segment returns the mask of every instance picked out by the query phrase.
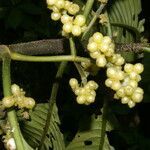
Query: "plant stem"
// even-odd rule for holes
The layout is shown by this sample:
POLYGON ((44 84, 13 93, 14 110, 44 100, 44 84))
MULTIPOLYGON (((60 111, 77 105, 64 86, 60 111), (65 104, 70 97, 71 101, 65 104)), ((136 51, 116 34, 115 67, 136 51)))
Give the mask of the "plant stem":
POLYGON ((150 47, 142 47, 143 51, 145 52, 149 52, 150 54, 150 47))
POLYGON ((70 45, 71 53, 72 56, 76 56, 77 51, 76 53, 76 51, 75 44, 72 36, 71 38, 70 36, 69 41, 70 45))
POLYGON ((87 21, 87 19, 89 14, 92 8, 94 1, 95 0, 87 0, 83 14, 85 17, 87 21))
POLYGON ((20 61, 35 62, 60 62, 65 61, 80 62, 85 62, 89 61, 89 58, 82 57, 78 56, 65 55, 57 56, 29 56, 17 53, 11 52, 11 59, 13 60, 20 61))
POLYGON ((101 136, 100 141, 99 150, 103 150, 104 143, 106 134, 106 130, 107 120, 108 106, 108 103, 106 99, 104 99, 103 111, 102 118, 102 122, 101 133, 100 138, 101 136))
POLYGON ((64 72, 66 65, 67 67, 67 62, 61 62, 60 66, 59 67, 58 71, 56 75, 55 81, 52 87, 52 90, 49 102, 49 108, 47 116, 46 122, 43 133, 40 144, 39 145, 39 150, 41 150, 46 137, 46 135, 48 131, 51 121, 53 110, 54 106, 56 103, 56 97, 58 92, 59 86, 59 82, 57 81, 61 79, 64 72))
POLYGON ((87 28, 83 34, 81 40, 83 40, 85 36, 90 30, 91 28, 94 24, 102 11, 106 4, 101 4, 97 11, 96 12, 93 18, 89 24, 87 28))
POLYGON ((76 63, 74 63, 78 71, 78 73, 79 73, 83 84, 85 85, 87 82, 87 76, 85 72, 81 66, 80 64, 76 63))
MULTIPOLYGON (((17 119, 16 113, 15 111, 10 109, 11 110, 7 110, 7 114, 8 120, 11 126, 13 135, 15 140, 17 150, 24 150, 24 146, 23 143, 20 129, 17 119)), ((10 58, 6 57, 3 58, 2 73, 3 87, 4 97, 9 96, 11 96, 11 82, 10 67, 10 62, 11 62, 10 58)))
POLYGON ((110 20, 107 10, 105 13, 108 19, 107 26, 107 33, 112 39, 112 31, 110 21, 110 20))

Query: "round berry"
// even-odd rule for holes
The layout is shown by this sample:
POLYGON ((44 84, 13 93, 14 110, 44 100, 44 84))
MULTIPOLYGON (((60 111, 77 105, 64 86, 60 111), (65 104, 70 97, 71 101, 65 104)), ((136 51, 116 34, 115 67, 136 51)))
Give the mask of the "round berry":
POLYGON ((86 101, 89 103, 93 103, 95 100, 95 96, 91 95, 89 95, 86 97, 86 101))
POLYGON ((50 5, 54 5, 55 4, 57 0, 47 0, 47 4, 50 5))
POLYGON ((72 34, 75 36, 80 36, 81 34, 81 27, 76 25, 75 24, 72 28, 72 34))
POLYGON ((57 0, 55 4, 58 9, 60 9, 64 8, 65 5, 65 1, 63 0, 57 0))
POLYGON ((108 36, 104 36, 102 42, 103 43, 107 45, 111 44, 112 41, 110 37, 108 36))
POLYGON ((91 52, 90 55, 91 58, 96 59, 101 56, 101 53, 98 51, 93 51, 95 52, 91 52))
POLYGON ((72 89, 74 89, 78 87, 78 83, 77 79, 73 78, 71 78, 69 82, 69 86, 70 85, 72 89))
POLYGON ((51 19, 55 21, 59 20, 61 16, 61 14, 60 13, 52 12, 51 15, 51 19))
POLYGON ((126 95, 130 96, 131 95, 133 94, 134 90, 134 88, 132 86, 128 85, 124 87, 124 88, 126 95))
POLYGON ((73 18, 66 14, 62 16, 61 17, 61 21, 64 25, 65 24, 72 21, 73 19, 73 18))
POLYGON ((123 98, 125 96, 125 92, 124 88, 119 88, 121 89, 117 90, 116 94, 118 94, 116 95, 123 98))
POLYGON ((128 64, 125 64, 124 68, 125 72, 130 73, 133 71, 134 67, 132 64, 126 63, 128 64))
POLYGON ((33 109, 33 108, 35 105, 35 100, 33 98, 29 97, 24 97, 24 107, 28 109, 33 109))
POLYGON ((142 94, 138 92, 134 92, 132 96, 132 100, 137 103, 140 103, 141 102, 143 98, 143 94, 142 94))
POLYGON ((63 26, 63 31, 67 33, 71 33, 72 32, 72 28, 73 26, 71 22, 67 22, 69 23, 65 23, 63 26))
POLYGON ((134 65, 134 71, 139 74, 141 74, 144 70, 144 66, 140 63, 138 63, 134 65))
POLYGON ((2 100, 2 104, 5 108, 9 108, 13 106, 14 106, 15 102, 15 99, 11 96, 6 96, 8 97, 4 97, 2 100))
POLYGON ((74 24, 80 26, 81 26, 85 25, 86 19, 83 15, 78 15, 75 17, 74 24))
POLYGON ((106 71, 108 77, 111 78, 116 78, 116 69, 113 67, 111 67, 107 69, 107 73, 106 71))
POLYGON ((121 87, 121 83, 118 81, 114 81, 112 84, 111 88, 116 91, 120 89, 121 87))
POLYGON ((78 104, 84 104, 86 101, 86 97, 83 95, 79 96, 78 96, 76 100, 78 104))
POLYGON ((128 103, 128 106, 131 108, 135 107, 135 103, 134 102, 130 100, 128 103))
POLYGON ((91 52, 96 52, 98 50, 98 46, 96 42, 91 42, 87 45, 87 49, 91 52))
POLYGON ((13 95, 17 95, 16 96, 21 94, 21 91, 19 86, 15 84, 14 83, 11 87, 11 91, 13 95))
POLYGON ((127 97, 123 97, 121 100, 122 104, 126 104, 129 103, 130 99, 127 97))
POLYGON ((98 57, 96 61, 96 65, 99 67, 105 67, 105 66, 107 62, 106 58, 102 55, 98 57))
POLYGON ((78 12, 79 12, 80 8, 77 4, 71 4, 69 8, 68 6, 68 10, 67 8, 69 14, 74 15, 78 12))
POLYGON ((101 43, 102 39, 103 39, 103 35, 99 32, 97 32, 93 34, 93 41, 97 43, 101 43))
POLYGON ((109 78, 105 80, 105 84, 107 87, 111 87, 113 82, 112 79, 109 78))

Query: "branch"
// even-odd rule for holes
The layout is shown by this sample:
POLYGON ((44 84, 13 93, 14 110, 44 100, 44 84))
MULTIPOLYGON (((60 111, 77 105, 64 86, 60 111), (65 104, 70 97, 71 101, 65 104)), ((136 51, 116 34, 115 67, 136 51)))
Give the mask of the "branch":
MULTIPOLYGON (((56 106, 56 99, 59 87, 59 82, 62 77, 66 66, 67 66, 67 62, 62 62, 59 67, 56 75, 55 82, 53 83, 52 90, 49 102, 49 108, 47 116, 46 122, 42 136, 41 141, 39 145, 39 148, 37 149, 41 150, 46 137, 46 135, 48 131, 51 121, 53 110, 55 104, 56 106)), ((62 149, 64 149, 63 145, 62 144, 62 149)))
MULTIPOLYGON (((30 55, 37 55, 60 54, 65 54, 70 50, 66 51, 64 46, 66 42, 67 44, 68 42, 68 40, 66 39, 48 39, 46 40, 42 40, 29 42, 25 43, 21 43, 9 45, 0 45, 0 57, 2 57, 4 50, 6 47, 11 51, 16 52, 21 54, 30 55)), ((145 51, 145 47, 150 47, 150 43, 124 43, 126 44, 120 43, 116 43, 116 52, 132 52, 139 53, 145 51)))

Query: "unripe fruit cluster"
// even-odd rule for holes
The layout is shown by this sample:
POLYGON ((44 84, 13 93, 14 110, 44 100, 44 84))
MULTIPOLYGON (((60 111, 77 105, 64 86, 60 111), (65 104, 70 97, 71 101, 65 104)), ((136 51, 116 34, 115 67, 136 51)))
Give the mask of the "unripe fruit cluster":
POLYGON ((90 52, 90 56, 94 59, 96 59, 96 65, 99 67, 105 67, 107 64, 112 65, 116 65, 120 66, 124 64, 125 61, 124 61, 123 57, 119 54, 115 54, 114 50, 115 46, 110 37, 108 36, 104 36, 99 32, 94 33, 93 35, 89 40, 89 42, 87 46, 88 51, 90 52))
POLYGON ((129 104, 127 105, 131 108, 135 106, 135 104, 141 102, 143 98, 144 91, 139 86, 138 88, 138 83, 141 79, 141 78, 140 74, 143 72, 144 68, 142 64, 140 63, 135 64, 135 65, 127 63, 127 64, 124 65, 124 69, 122 72, 121 68, 113 67, 108 67, 107 71, 107 75, 108 79, 105 81, 105 85, 108 87, 109 87, 115 91, 116 91, 114 98, 119 99, 121 99, 121 102, 124 104, 129 104))
POLYGON ((90 80, 92 81, 87 82, 87 84, 81 87, 80 87, 78 82, 77 79, 73 78, 71 79, 70 79, 69 83, 73 91, 77 97, 76 100, 78 104, 83 104, 88 105, 94 102, 95 100, 96 94, 95 90, 97 90, 98 86, 98 84, 94 81, 90 80))
POLYGON ((17 107, 22 109, 23 108, 29 109, 33 109, 33 108, 35 105, 35 100, 33 98, 29 97, 25 97, 25 93, 18 85, 14 84, 11 86, 11 88, 12 96, 8 96, 3 98, 2 101, 2 103, 5 108, 9 108, 14 106, 18 106, 17 107))
POLYGON ((62 34, 63 36, 67 36, 72 33, 75 36, 80 36, 82 32, 86 29, 86 24, 85 26, 86 21, 85 17, 82 15, 78 15, 74 17, 70 16, 73 15, 73 16, 75 15, 79 12, 80 8, 77 4, 75 4, 72 2, 65 0, 47 0, 48 8, 52 10, 53 12, 51 14, 51 19, 55 21, 60 20, 62 20, 61 21, 63 25, 63 29, 62 34))

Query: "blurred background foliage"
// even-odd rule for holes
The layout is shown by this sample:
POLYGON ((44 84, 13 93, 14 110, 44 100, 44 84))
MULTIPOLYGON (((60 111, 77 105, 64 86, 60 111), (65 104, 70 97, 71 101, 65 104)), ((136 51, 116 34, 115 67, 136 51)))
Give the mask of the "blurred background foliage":
MULTIPOLYGON (((24 42, 43 39, 52 39, 61 37, 59 33, 60 29, 60 23, 52 22, 50 18, 50 13, 46 6, 46 2, 43 0, 6 0, 0 0, 0 44, 8 44, 15 43, 24 42)), ((114 102, 111 103, 111 108, 117 119, 120 126, 115 130, 108 133, 109 140, 111 145, 117 150, 150 150, 150 124, 149 120, 150 110, 150 64, 149 62, 150 58, 150 54, 146 53, 144 59, 141 61, 144 63, 145 69, 142 79, 141 86, 145 91, 144 101, 140 104, 137 105, 134 109, 130 109, 120 103, 114 102)), ((53 80, 54 79, 57 67, 57 64, 45 63, 34 63, 16 62, 12 62, 12 83, 16 83, 25 89, 26 93, 34 98, 39 102, 48 102, 49 97, 53 80)), ((57 104, 58 104, 60 118, 62 122, 61 129, 66 136, 66 140, 70 141, 78 130, 78 126, 81 116, 94 113, 100 113, 100 110, 98 110, 97 105, 99 102, 88 107, 82 106, 78 106, 74 101, 72 92, 67 84, 70 77, 78 77, 78 74, 71 63, 67 67, 62 83, 62 85, 66 85, 66 88, 60 87, 57 104)), ((149 41, 150 35, 150 20, 149 7, 148 9, 149 2, 145 0, 142 0, 142 12, 139 17, 141 18, 145 18, 145 30, 143 34, 149 41)), ((3 96, 1 83, 0 85, 0 98, 4 97, 3 96)), ((97 81, 100 78, 96 78, 97 81)), ((85 3, 84 0, 81 2, 85 3)))

